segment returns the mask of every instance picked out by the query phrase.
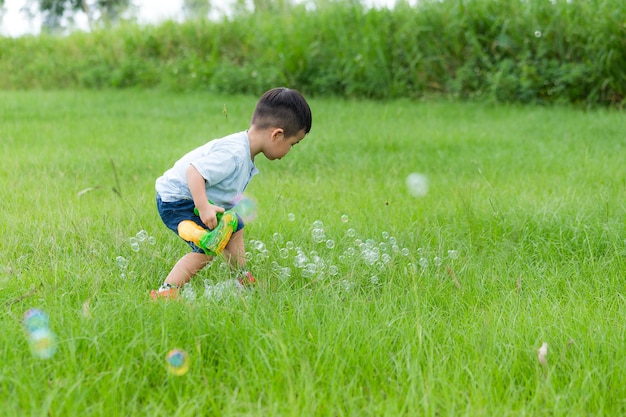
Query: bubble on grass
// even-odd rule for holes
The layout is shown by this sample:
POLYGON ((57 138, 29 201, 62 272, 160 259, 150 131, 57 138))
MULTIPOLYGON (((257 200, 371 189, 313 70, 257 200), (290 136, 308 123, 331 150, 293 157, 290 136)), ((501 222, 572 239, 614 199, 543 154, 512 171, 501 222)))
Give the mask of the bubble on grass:
POLYGON ((289 213, 288 216, 288 220, 292 222, 295 221, 296 217, 294 213, 289 213))
POLYGON ((242 218, 245 223, 251 222, 255 220, 257 216, 258 206, 255 200, 252 198, 243 194, 236 197, 233 201, 233 210, 242 218))
POLYGON ((353 229, 351 228, 346 231, 346 235, 349 237, 355 237, 356 235, 356 231, 353 229))
POLYGON ((45 327, 46 328, 41 328, 34 331, 29 334, 29 342, 33 356, 34 356, 40 359, 50 359, 56 352, 57 344, 55 335, 49 328, 45 327))
POLYGON ((538 38, 542 37, 542 32, 540 30, 536 30, 534 33, 534 35, 537 39, 538 38))
POLYGON ((374 285, 379 285, 380 281, 378 276, 374 275, 370 278, 370 282, 374 285))
POLYGON ((382 262, 385 264, 389 263, 391 261, 391 257, 390 255, 385 253, 381 257, 382 262))
POLYGON ((338 267, 334 265, 330 265, 332 266, 329 266, 328 271, 329 275, 334 276, 338 275, 338 267))
POLYGON ((354 287, 354 283, 346 279, 344 279, 340 281, 339 280, 339 284, 341 289, 346 292, 350 292, 353 288, 354 287))
POLYGON ((412 173, 407 176, 406 180, 406 184, 409 194, 416 197, 424 197, 428 192, 429 186, 428 179, 425 175, 418 173, 412 173))
POLYGON ((190 365, 190 360, 187 352, 181 349, 172 349, 167 353, 166 358, 166 363, 168 372, 173 375, 177 376, 181 376, 187 373, 189 369, 190 365))
POLYGON ((320 220, 317 220, 312 223, 313 228, 322 229, 324 226, 323 222, 320 220))
POLYGON ((284 240, 283 236, 280 233, 276 232, 273 235, 273 241, 277 243, 278 244, 282 244, 284 240))
POLYGON ((123 271, 124 270, 128 267, 129 263, 129 261, 125 258, 122 256, 117 256, 116 259, 116 263, 119 268, 123 271))
POLYGON ((424 257, 423 257, 419 259, 419 263, 422 268, 427 268, 429 264, 428 259, 424 257))
POLYGON ((134 252, 138 252, 140 249, 139 239, 136 237, 131 237, 129 240, 130 246, 132 251, 133 250, 134 252))
POLYGON ((459 256, 459 254, 457 250, 448 250, 448 257, 453 260, 458 258, 459 256))
POLYGON ((151 245, 156 245, 157 242, 156 237, 152 236, 149 236, 148 239, 148 243, 151 245))
POLYGON ((404 256, 409 256, 410 252, 408 248, 402 248, 401 253, 404 256))
POLYGON ((188 282, 189 283, 185 283, 184 288, 183 286, 182 297, 183 299, 189 302, 195 302, 196 300, 196 293, 192 285, 188 282))
POLYGON ((343 223, 347 223, 349 220, 349 219, 348 215, 344 214, 341 216, 341 220, 343 223))
POLYGON ((385 231, 383 231, 382 234, 383 239, 389 239, 390 235, 389 232, 385 231))
POLYGON ((315 243, 320 243, 326 240, 325 230, 320 228, 316 228, 312 230, 312 236, 315 243))
POLYGON ((397 243, 397 239, 395 237, 391 236, 390 236, 388 240, 388 243, 391 245, 396 245, 397 243))
POLYGON ((333 249, 335 246, 335 241, 331 239, 328 239, 326 242, 326 247, 329 249, 333 249))
POLYGON ((280 257, 283 258, 288 258, 289 254, 289 253, 288 249, 284 248, 281 248, 279 251, 280 257))
POLYGON ((294 242, 292 241, 287 241, 285 247, 289 250, 293 250, 295 246, 294 242))
POLYGON ((140 230, 136 235, 137 241, 140 243, 144 242, 148 237, 149 236, 146 230, 140 230))
POLYGON ((442 258, 438 256, 435 256, 433 259, 433 264, 438 267, 442 265, 442 258))
POLYGON ((255 249, 260 252, 262 252, 267 249, 265 243, 259 240, 254 240, 251 242, 254 248, 255 249))

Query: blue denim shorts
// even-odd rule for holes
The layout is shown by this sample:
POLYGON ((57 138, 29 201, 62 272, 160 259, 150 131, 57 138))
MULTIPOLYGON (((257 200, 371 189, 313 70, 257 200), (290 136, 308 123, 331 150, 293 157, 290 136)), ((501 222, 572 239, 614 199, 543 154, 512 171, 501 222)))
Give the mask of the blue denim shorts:
MULTIPOLYGON (((195 215, 194 211, 195 205, 193 200, 180 200, 173 202, 163 202, 160 196, 157 193, 156 200, 157 208, 160 216, 165 225, 171 230, 178 235, 178 226, 181 221, 188 220, 192 221, 206 229, 207 227, 202 221, 199 216, 195 215)), ((195 253, 204 253, 204 251, 193 243, 185 241, 192 249, 195 253)), ((237 213, 238 224, 236 232, 244 228, 244 221, 237 213)))

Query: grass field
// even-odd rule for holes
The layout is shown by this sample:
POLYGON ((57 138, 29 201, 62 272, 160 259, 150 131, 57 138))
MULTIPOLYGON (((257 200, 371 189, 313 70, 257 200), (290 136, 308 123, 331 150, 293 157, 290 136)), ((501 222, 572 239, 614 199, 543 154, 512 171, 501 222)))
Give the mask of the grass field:
POLYGON ((622 415, 626 412, 625 293, 626 259, 626 119, 622 112, 432 102, 311 100, 314 119, 312 133, 282 161, 256 160, 260 172, 247 191, 258 203, 257 219, 247 225, 249 264, 260 284, 250 293, 204 291, 206 279, 218 286, 230 277, 217 261, 192 282, 197 299, 166 303, 149 302, 148 291, 157 286, 187 247, 162 225, 154 205, 154 180, 181 155, 205 141, 247 128, 256 98, 146 92, 0 92, 0 232, 0 301, 2 308, 0 395, 3 416, 525 416, 622 415), (33 306, 46 311, 58 343, 54 356, 40 360, 31 353, 21 318, 33 306), (184 376, 168 375, 164 356, 175 347, 189 354, 190 368, 184 376), (429 193, 419 198, 410 195, 404 180, 415 171, 429 177, 429 193), (129 240, 143 229, 157 241, 132 250, 129 240), (548 342, 547 366, 539 364, 537 349, 548 342), (115 261, 121 256, 129 263, 124 270, 115 261))

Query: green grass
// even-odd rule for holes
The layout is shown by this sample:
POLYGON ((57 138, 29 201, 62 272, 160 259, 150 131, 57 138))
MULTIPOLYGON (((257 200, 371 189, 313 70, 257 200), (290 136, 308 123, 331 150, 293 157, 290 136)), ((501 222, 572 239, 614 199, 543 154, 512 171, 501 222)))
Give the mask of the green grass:
POLYGON ((217 262, 193 281, 197 302, 151 303, 147 291, 158 286, 175 261, 187 250, 161 223, 154 205, 154 180, 182 154, 209 139, 246 128, 256 98, 146 92, 0 92, 0 212, 0 299, 2 314, 0 391, 3 416, 125 416, 270 415, 293 416, 623 415, 626 411, 624 273, 626 269, 626 174, 623 114, 615 111, 583 112, 567 108, 492 106, 443 102, 310 100, 314 116, 312 133, 282 161, 256 160, 261 172, 247 190, 258 202, 258 218, 247 225, 246 238, 263 242, 269 251, 266 259, 249 244, 250 266, 260 282, 253 295, 220 300, 203 298, 203 280, 224 281, 230 277, 217 262), (56 355, 46 361, 32 357, 22 322, 23 313, 33 306, 46 310, 59 343, 56 355), (392 260, 382 265, 367 265, 353 239, 391 244, 382 234, 387 231, 409 255, 387 250, 392 260), (294 250, 284 259, 279 254, 289 240, 302 249, 311 260, 316 250, 325 275, 312 278, 294 266, 294 250), (171 348, 185 348, 191 359, 190 371, 181 378, 167 375, 164 357, 171 348), (430 192, 423 198, 410 197, 404 182, 410 172, 422 172, 430 178, 430 192), (335 249, 314 242, 310 230, 314 221, 323 220, 326 236, 336 241, 335 249), (133 253, 128 238, 145 229, 158 242, 133 253), (549 343, 547 371, 539 365, 536 351, 544 340, 549 343), (115 259, 118 255, 130 261, 124 279, 115 259), (274 263, 291 268, 291 278, 282 276, 274 263), (330 265, 338 267, 339 275, 330 276, 330 265), (459 251, 453 260, 447 251, 459 251))

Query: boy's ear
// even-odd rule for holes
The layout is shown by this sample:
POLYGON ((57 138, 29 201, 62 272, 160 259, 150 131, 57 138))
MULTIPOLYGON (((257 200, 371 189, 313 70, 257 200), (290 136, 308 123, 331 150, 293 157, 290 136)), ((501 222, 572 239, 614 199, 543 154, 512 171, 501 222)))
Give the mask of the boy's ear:
POLYGON ((271 139, 272 141, 282 139, 284 139, 284 130, 281 128, 276 128, 271 131, 271 139))

